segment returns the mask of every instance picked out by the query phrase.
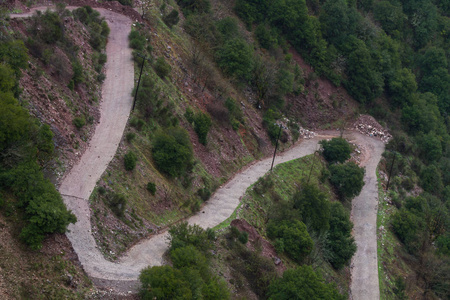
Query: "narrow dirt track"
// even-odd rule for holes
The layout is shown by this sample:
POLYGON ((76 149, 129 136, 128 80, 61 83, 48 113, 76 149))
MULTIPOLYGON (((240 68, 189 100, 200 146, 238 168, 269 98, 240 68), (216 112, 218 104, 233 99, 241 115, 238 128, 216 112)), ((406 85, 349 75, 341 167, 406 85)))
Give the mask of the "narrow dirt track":
MULTIPOLYGON (((167 248, 167 232, 161 233, 139 243, 132 248, 116 263, 107 261, 100 252, 91 233, 90 214, 88 199, 98 180, 115 154, 125 128, 132 104, 131 90, 134 84, 134 75, 131 51, 128 47, 128 37, 131 27, 131 19, 105 9, 96 8, 106 20, 111 29, 107 47, 106 77, 102 90, 101 117, 89 147, 80 160, 67 175, 60 186, 60 191, 68 208, 77 216, 78 222, 69 226, 68 236, 86 272, 96 284, 113 288, 117 291, 124 292, 137 289, 138 284, 137 277, 144 267, 164 264, 163 255, 167 248)), ((378 200, 377 181, 375 170, 385 146, 381 141, 370 138, 355 132, 349 132, 344 137, 363 146, 368 150, 366 154, 368 158, 362 163, 366 167, 365 184, 360 196, 353 200, 352 214, 355 239, 358 246, 357 252, 352 261, 352 279, 351 290, 353 299, 379 299, 376 241, 376 211, 378 200)), ((197 224, 204 228, 216 226, 225 220, 233 213, 246 189, 269 170, 272 158, 267 158, 253 164, 238 174, 216 192, 199 213, 188 219, 189 224, 197 224)), ((337 135, 337 132, 325 132, 313 139, 303 141, 276 157, 275 165, 313 153, 318 147, 318 140, 337 135)), ((34 8, 30 13, 12 16, 13 17, 29 17, 34 11, 48 8, 34 8)))

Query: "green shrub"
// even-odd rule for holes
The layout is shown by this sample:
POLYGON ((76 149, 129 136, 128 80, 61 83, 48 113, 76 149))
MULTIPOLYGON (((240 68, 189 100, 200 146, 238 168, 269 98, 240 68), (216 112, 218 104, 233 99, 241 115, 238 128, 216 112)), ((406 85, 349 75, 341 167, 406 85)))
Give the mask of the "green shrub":
POLYGON ((333 138, 329 141, 323 140, 319 142, 323 148, 323 155, 328 162, 331 163, 339 162, 342 163, 350 158, 351 148, 349 143, 345 139, 341 138, 333 138))
POLYGON ((194 281, 196 278, 185 279, 181 270, 175 269, 170 266, 156 266, 154 267, 149 267, 141 271, 139 278, 141 283, 140 294, 141 299, 149 300, 154 299, 192 299, 192 292, 190 289, 190 280, 194 281))
POLYGON ((197 134, 200 143, 201 143, 206 146, 207 140, 207 135, 209 131, 212 124, 211 118, 207 114, 200 112, 195 115, 194 120, 194 129, 197 134))
POLYGON ((153 139, 152 147, 153 158, 158 169, 162 172, 172 177, 175 177, 180 175, 186 171, 190 165, 193 157, 192 147, 190 142, 188 133, 182 128, 177 127, 175 128, 170 128, 164 131, 161 130, 156 133, 153 139))
POLYGON ((75 85, 84 82, 83 69, 82 65, 77 61, 73 61, 75 62, 72 62, 72 68, 73 74, 72 79, 75 85))
POLYGON ((352 198, 359 195, 364 184, 364 176, 365 170, 357 165, 353 161, 345 164, 331 165, 329 169, 331 174, 330 181, 335 187, 339 195, 343 200, 352 198))
POLYGON ((143 51, 144 47, 145 49, 146 42, 146 38, 142 35, 141 35, 139 31, 135 30, 131 31, 128 38, 129 38, 129 44, 130 48, 140 51, 143 51))
POLYGON ((267 229, 267 233, 270 238, 276 241, 281 240, 283 244, 283 250, 294 260, 299 263, 302 263, 303 259, 310 253, 313 247, 313 241, 309 235, 306 228, 305 224, 297 220, 284 220, 277 222, 270 220, 267 229))
POLYGON ((130 121, 130 126, 131 126, 137 129, 137 130, 141 130, 142 128, 145 124, 145 122, 141 119, 134 117, 132 117, 130 121))
POLYGON ((311 184, 304 184, 301 188, 301 190, 294 195, 293 200, 294 204, 294 208, 298 209, 304 223, 310 225, 312 229, 318 232, 323 232, 329 229, 330 211, 330 204, 325 193, 321 191, 317 185, 311 184))
POLYGON ((175 9, 173 9, 169 14, 163 17, 163 20, 166 25, 170 28, 171 28, 178 23, 180 19, 179 18, 179 12, 175 9))
POLYGON ((126 199, 124 195, 110 192, 111 193, 108 193, 105 199, 105 201, 107 205, 112 211, 115 215, 119 217, 123 217, 124 215, 126 204, 126 199))
POLYGON ((207 187, 203 187, 205 188, 198 189, 197 193, 199 196, 203 201, 207 201, 211 196, 211 192, 209 188, 207 187))
POLYGON ((187 120, 189 123, 193 123, 194 121, 194 113, 190 107, 187 107, 184 115, 187 120))
POLYGON ((135 139, 136 135, 136 134, 132 132, 128 132, 126 135, 126 140, 130 143, 135 139))
POLYGON ((237 79, 246 81, 250 79, 252 66, 253 62, 253 53, 252 48, 248 45, 246 41, 240 38, 234 38, 226 42, 222 47, 218 49, 217 54, 217 61, 219 66, 227 76, 231 76, 237 79))
POLYGON ((212 235, 197 225, 190 225, 186 222, 183 222, 170 227, 169 231, 170 237, 170 251, 174 251, 176 249, 184 247, 191 245, 203 252, 208 251, 212 246, 212 235))
POLYGON ((238 237, 239 242, 243 243, 241 244, 246 244, 248 241, 248 233, 246 232, 241 232, 238 237))
POLYGON ((349 214, 346 212, 343 206, 340 202, 335 202, 331 204, 331 210, 330 227, 327 238, 325 243, 325 247, 330 255, 326 258, 336 269, 340 269, 349 262, 356 251, 356 245, 351 232, 353 227, 353 223, 350 220, 349 214))
POLYGON ((148 182, 148 183, 146 187, 149 192, 153 195, 155 195, 156 191, 156 187, 155 183, 152 182, 148 182))
POLYGON ((290 269, 285 271, 282 278, 278 278, 270 283, 268 295, 270 299, 318 299, 341 300, 347 299, 348 298, 340 294, 334 284, 327 284, 321 276, 313 270, 311 266, 302 266, 295 269, 290 269))
POLYGON ((163 79, 170 74, 171 70, 171 66, 167 63, 163 57, 158 57, 158 58, 155 63, 154 66, 155 71, 159 77, 163 79))
POLYGON ((98 189, 98 192, 100 195, 104 195, 106 193, 106 189, 102 186, 101 185, 98 189))
POLYGON ((124 164, 125 168, 127 171, 131 171, 135 168, 137 160, 137 156, 131 151, 129 151, 124 157, 124 164))
POLYGON ((86 123, 86 122, 84 117, 77 117, 73 119, 73 123, 77 129, 81 129, 86 123))

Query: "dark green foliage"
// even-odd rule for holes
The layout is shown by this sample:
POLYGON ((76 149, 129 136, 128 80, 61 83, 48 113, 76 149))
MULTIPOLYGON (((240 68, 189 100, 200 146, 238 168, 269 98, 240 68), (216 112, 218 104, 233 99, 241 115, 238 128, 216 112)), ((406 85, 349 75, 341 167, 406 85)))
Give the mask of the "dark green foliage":
POLYGON ((142 128, 145 124, 146 123, 142 120, 138 118, 134 117, 132 117, 130 121, 130 126, 131 126, 137 129, 137 130, 141 130, 142 128))
POLYGON ((429 134, 419 136, 418 139, 417 143, 419 147, 420 155, 424 160, 424 161, 429 162, 438 161, 441 157, 443 153, 442 152, 442 146, 441 142, 439 138, 434 132, 427 133, 429 134))
POLYGON ((164 173, 172 177, 175 177, 180 175, 186 171, 190 165, 193 157, 192 147, 189 138, 188 134, 185 129, 174 127, 176 128, 169 128, 164 131, 157 131, 153 139, 152 148, 153 158, 158 169, 164 173))
POLYGON ((180 19, 179 18, 179 12, 175 9, 173 9, 169 14, 163 17, 163 20, 166 25, 170 28, 171 28, 178 23, 180 19))
POLYGON ((281 252, 285 252, 294 260, 300 264, 306 256, 310 253, 313 247, 313 242, 306 229, 306 225, 298 220, 287 221, 289 220, 284 220, 279 222, 270 221, 267 227, 267 233, 270 238, 276 241, 277 246, 277 251, 281 252))
POLYGON ((261 47, 270 50, 274 48, 278 45, 278 36, 268 25, 261 23, 261 24, 257 26, 255 31, 255 35, 261 47))
POLYGON ((125 209, 126 205, 126 199, 124 195, 111 192, 108 192, 104 201, 114 214, 120 218, 124 216, 125 209))
POLYGON ((156 191, 156 187, 155 183, 152 182, 148 182, 148 183, 146 187, 149 192, 153 195, 155 195, 156 191))
POLYGON ((63 23, 60 18, 57 12, 53 12, 48 10, 42 14, 40 13, 33 17, 33 21, 37 24, 32 28, 33 32, 37 37, 43 41, 48 44, 53 44, 63 39, 63 33, 64 35, 63 28, 64 28, 63 23))
POLYGON ((278 113, 271 109, 267 110, 263 117, 263 125, 266 129, 270 139, 275 145, 276 140, 278 137, 280 133, 280 126, 278 126, 275 122, 282 116, 278 113))
POLYGON ((442 191, 444 187, 443 184, 441 174, 437 167, 435 165, 431 165, 424 168, 420 175, 420 179, 421 179, 420 183, 424 190, 430 193, 438 194, 439 195, 442 191))
POLYGON ((143 51, 143 48, 144 50, 146 44, 146 40, 145 36, 140 33, 140 32, 136 30, 132 30, 134 31, 131 31, 128 38, 129 40, 129 44, 131 48, 139 51, 143 51))
POLYGON ((245 245, 248 241, 248 233, 246 232, 241 232, 241 233, 238 237, 239 242, 240 242, 245 245))
POLYGON ((124 157, 124 164, 125 168, 127 171, 131 171, 135 168, 137 160, 137 157, 135 153, 131 151, 129 151, 124 157))
POLYGON ((228 97, 230 98, 227 98, 224 104, 227 109, 228 109, 230 121, 232 127, 235 131, 239 128, 240 124, 244 122, 242 111, 240 107, 235 99, 228 97))
POLYGON ((246 42, 245 40, 238 38, 234 38, 226 42, 217 52, 217 62, 219 66, 224 72, 228 76, 230 76, 240 80, 249 80, 251 73, 253 57, 253 52, 250 46, 246 42))
POLYGON ((330 181, 335 187, 339 195, 343 199, 350 199, 358 195, 364 185, 364 181, 363 180, 365 171, 353 162, 348 163, 344 164, 331 165, 329 169, 331 174, 330 181))
POLYGON ((351 157, 350 156, 352 150, 350 145, 345 139, 341 138, 333 138, 329 141, 323 140, 319 144, 324 148, 322 153, 325 159, 330 163, 334 163, 338 162, 342 163, 351 157))
POLYGON ((388 89, 392 100, 395 105, 399 106, 403 106, 406 104, 411 103, 412 97, 415 92, 416 92, 417 88, 416 78, 415 77, 411 70, 407 68, 398 69, 394 75, 391 79, 388 85, 388 89))
POLYGON ((219 20, 216 25, 217 29, 222 35, 223 40, 227 40, 238 37, 240 33, 239 34, 239 29, 237 20, 234 18, 230 17, 226 17, 226 18, 219 20))
POLYGON ((73 123, 77 129, 81 129, 86 123, 85 119, 82 115, 81 117, 77 117, 73 119, 73 123))
POLYGON ((330 204, 325 193, 320 190, 319 187, 313 184, 304 184, 301 188, 301 190, 294 195, 293 200, 294 204, 294 208, 298 209, 300 213, 302 219, 304 223, 309 225, 314 230, 317 232, 321 232, 325 231, 329 229, 330 211, 330 204))
POLYGON ((402 242, 406 245, 407 250, 412 253, 416 252, 420 246, 420 241, 418 236, 420 231, 421 224, 420 219, 408 210, 404 209, 397 212, 393 217, 392 222, 392 226, 394 231, 402 242))
POLYGON ((212 124, 211 118, 206 114, 202 112, 198 112, 200 113, 195 114, 193 122, 194 122, 194 129, 197 134, 200 143, 201 143, 206 146, 207 140, 207 135, 209 131, 212 124))
POLYGON ((73 11, 73 16, 82 22, 82 23, 86 25, 89 31, 90 36, 91 36, 89 41, 91 45, 95 50, 100 51, 105 48, 107 38, 110 32, 109 28, 106 21, 100 17, 100 13, 93 9, 89 6, 85 6, 77 9, 73 11))
POLYGON ((290 269, 285 271, 282 278, 277 279, 272 282, 269 288, 269 294, 268 292, 269 299, 278 300, 286 299, 297 300, 309 299, 313 300, 317 299, 330 299, 343 300, 347 298, 340 294, 334 285, 325 283, 321 276, 315 272, 310 266, 302 266, 295 269, 290 269))
POLYGON ((126 138, 129 143, 130 143, 135 139, 136 135, 136 134, 132 132, 128 132, 126 135, 126 138))
POLYGON ((207 201, 211 196, 211 192, 209 188, 207 187, 203 187, 205 188, 198 189, 197 193, 200 198, 204 201, 207 201))
POLYGON ((21 239, 33 249, 40 249, 42 246, 42 242, 46 234, 55 232, 64 233, 69 224, 76 222, 76 218, 65 206, 61 197, 52 184, 44 177, 36 161, 30 161, 22 163, 11 170, 0 173, 0 177, 3 181, 1 186, 10 188, 19 199, 19 207, 24 209, 27 222, 20 235, 21 239))
POLYGON ((140 290, 140 295, 141 299, 146 299, 150 300, 155 299, 192 299, 192 295, 187 278, 183 278, 183 274, 181 270, 175 269, 169 266, 158 266, 146 268, 142 271, 139 277, 142 286, 140 290))
POLYGON ((352 231, 353 225, 350 220, 349 215, 345 210, 341 203, 337 202, 331 203, 331 210, 330 227, 326 241, 325 246, 328 249, 329 257, 327 257, 328 261, 332 264, 334 268, 339 269, 348 264, 348 263, 356 251, 356 245, 351 233, 352 231))
POLYGON ((189 123, 193 123, 194 121, 194 113, 190 107, 187 107, 184 115, 186 119, 189 123))
POLYGON ((438 248, 438 252, 441 254, 448 256, 450 256, 450 236, 448 233, 445 235, 441 236, 437 238, 436 243, 438 248))
POLYGON ((83 70, 83 66, 77 61, 73 61, 72 64, 72 68, 73 74, 72 79, 75 85, 84 82, 83 70))
POLYGON ((191 245, 197 249, 204 253, 212 247, 212 240, 213 236, 203 229, 197 225, 192 226, 187 224, 187 222, 183 222, 173 226, 169 228, 170 238, 170 249, 171 251, 191 245))
POLYGON ((155 71, 159 77, 163 79, 169 75, 171 71, 171 66, 167 63, 163 57, 158 57, 158 58, 155 63, 154 66, 155 71))

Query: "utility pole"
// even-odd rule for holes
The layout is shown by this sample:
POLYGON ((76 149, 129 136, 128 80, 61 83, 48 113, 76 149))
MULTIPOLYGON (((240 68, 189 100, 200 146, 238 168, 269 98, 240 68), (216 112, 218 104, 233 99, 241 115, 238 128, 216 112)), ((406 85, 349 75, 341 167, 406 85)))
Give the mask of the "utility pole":
POLYGON ((279 128, 279 133, 276 141, 276 145, 273 157, 273 159, 270 171, 272 171, 273 167, 274 161, 275 158, 278 145, 278 141, 280 137, 281 133, 282 126, 283 125, 279 124, 280 130, 279 128))
POLYGON ((312 157, 313 160, 309 174, 307 182, 307 184, 309 184, 313 168, 314 168, 315 163, 316 159, 316 154, 319 152, 316 150, 313 155, 313 159, 312 157))
POLYGON ((389 173, 388 181, 387 184, 386 191, 388 191, 391 177, 392 172, 395 161, 396 156, 396 152, 392 152, 394 156, 393 159, 389 173))
POLYGON ((144 65, 146 60, 147 60, 151 61, 146 57, 138 53, 137 52, 137 56, 141 57, 142 58, 142 62, 140 70, 140 73, 137 86, 136 89, 134 97, 134 103, 133 101, 132 111, 134 111, 136 103, 137 95, 140 83, 142 73, 144 65))

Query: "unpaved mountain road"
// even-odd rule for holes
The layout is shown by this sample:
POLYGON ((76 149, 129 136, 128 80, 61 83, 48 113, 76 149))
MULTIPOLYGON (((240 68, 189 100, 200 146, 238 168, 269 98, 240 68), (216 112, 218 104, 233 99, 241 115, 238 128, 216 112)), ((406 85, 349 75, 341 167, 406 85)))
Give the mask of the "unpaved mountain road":
MULTIPOLYGON (((138 276, 142 268, 163 264, 163 255, 167 248, 167 231, 142 241, 133 247, 116 263, 107 261, 99 251, 91 232, 90 213, 88 199, 98 180, 115 154, 123 133, 132 105, 131 91, 134 84, 134 75, 131 51, 128 47, 128 35, 131 29, 131 20, 124 16, 105 9, 96 8, 109 24, 111 30, 107 46, 106 78, 102 89, 101 116, 89 146, 79 161, 65 177, 60 187, 60 191, 68 208, 77 216, 78 222, 69 226, 68 236, 84 269, 94 282, 99 285, 113 288, 117 291, 125 292, 136 289, 138 285, 138 276)), ((353 200, 352 217, 354 224, 354 234, 358 249, 352 261, 352 279, 351 290, 353 299, 379 299, 376 241, 376 212, 378 198, 377 181, 375 170, 385 146, 381 141, 354 132, 348 132, 344 137, 366 148, 363 164, 366 168, 365 185, 360 195, 353 200)), ((204 228, 216 226, 226 219, 233 213, 246 189, 270 169, 271 157, 255 163, 236 175, 215 193, 199 213, 188 219, 189 224, 198 224, 204 228)), ((275 165, 313 153, 318 148, 317 141, 329 137, 336 136, 337 132, 325 132, 309 140, 304 140, 276 157, 275 165)), ((29 17, 34 11, 48 8, 33 8, 30 13, 12 16, 13 17, 29 17)))

